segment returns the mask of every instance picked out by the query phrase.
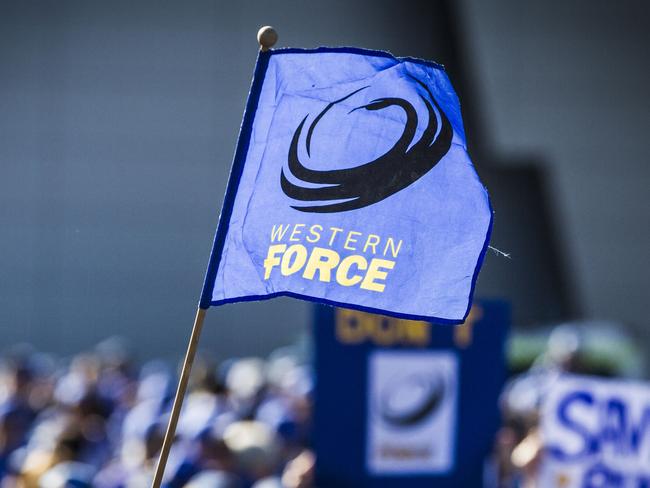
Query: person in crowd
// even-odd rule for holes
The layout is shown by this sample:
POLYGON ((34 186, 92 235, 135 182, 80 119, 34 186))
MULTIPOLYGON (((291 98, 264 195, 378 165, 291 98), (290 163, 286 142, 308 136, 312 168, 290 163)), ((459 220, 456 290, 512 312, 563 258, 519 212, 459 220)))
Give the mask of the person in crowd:
POLYGON ((640 375, 643 367, 641 356, 634 346, 633 341, 623 333, 624 327, 619 324, 590 321, 560 324, 552 329, 545 346, 526 371, 512 378, 506 386, 501 396, 502 426, 496 437, 493 461, 496 474, 493 485, 499 488, 539 488, 535 482, 544 451, 544 446, 540 433, 541 407, 547 393, 555 380, 561 375, 567 373, 607 377, 632 377, 640 375))
MULTIPOLYGON (((66 488, 70 487, 125 488, 149 487, 157 461, 172 403, 175 384, 174 374, 165 363, 152 360, 137 370, 123 343, 115 338, 101 343, 92 351, 76 355, 68 360, 58 361, 22 346, 6 352, 0 365, 0 488, 66 488)), ((196 362, 164 479, 165 488, 268 488, 272 487, 303 488, 310 486, 311 456, 308 452, 311 382, 310 371, 304 363, 290 354, 267 361, 257 358, 232 359, 217 367, 203 358, 196 362)))
MULTIPOLYGON (((6 352, 0 361, 0 488, 149 488, 157 462, 173 400, 176 376, 166 363, 154 360, 136 368, 123 343, 115 339, 102 342, 93 350, 60 362, 23 345, 6 352)), ((267 361, 259 358, 232 358, 218 365, 199 357, 195 365, 163 481, 165 488, 313 488, 315 459, 310 447, 313 377, 308 360, 296 350, 284 348, 273 353, 267 361)), ((598 328, 593 325, 566 324, 556 328, 529 368, 511 379, 500 398, 504 424, 496 436, 491 468, 486 470, 487 485, 502 488, 535 488, 536 471, 545 450, 539 433, 540 407, 553 380, 565 372, 605 375, 628 376, 640 368, 628 343, 607 329, 592 337, 598 328), (616 356, 603 357, 593 351, 622 351, 616 356), (597 345, 606 342, 606 349, 597 345)))

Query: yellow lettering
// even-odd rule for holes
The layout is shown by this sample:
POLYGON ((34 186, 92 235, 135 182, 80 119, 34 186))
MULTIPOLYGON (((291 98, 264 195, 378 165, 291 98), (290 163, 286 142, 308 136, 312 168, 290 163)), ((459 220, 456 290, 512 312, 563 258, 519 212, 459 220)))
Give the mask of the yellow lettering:
POLYGON ((394 268, 396 262, 382 259, 374 258, 370 262, 369 268, 360 286, 360 288, 372 291, 383 292, 385 288, 385 284, 376 282, 379 280, 385 280, 388 273, 382 269, 390 270, 394 268))
POLYGON ((415 344, 422 345, 426 345, 430 342, 431 324, 421 321, 404 321, 406 325, 405 330, 405 341, 415 344))
POLYGON ((363 251, 365 253, 368 247, 372 247, 372 253, 376 255, 376 247, 379 243, 381 238, 377 235, 371 234, 369 234, 367 238, 366 242, 364 246, 363 251))
POLYGON ((271 242, 275 242, 277 240, 279 241, 283 239, 290 226, 288 225, 285 227, 281 224, 276 227, 274 224, 272 229, 271 236, 271 242))
POLYGON ((317 224, 310 226, 309 232, 314 237, 310 239, 310 235, 306 237, 306 240, 311 243, 315 243, 319 241, 320 239, 323 228, 321 225, 317 224), (315 229, 319 229, 316 232, 315 229))
POLYGON ((302 229, 307 224, 294 224, 294 228, 289 239, 289 241, 294 242, 298 242, 301 240, 298 238, 293 238, 297 235, 301 235, 302 229))
POLYGON ((343 286, 354 286, 363 280, 362 276, 358 275, 349 276, 349 272, 352 265, 356 265, 359 270, 366 270, 368 266, 367 260, 363 256, 355 255, 351 255, 342 260, 336 272, 336 281, 343 286))
POLYGON ((275 255, 285 252, 286 244, 277 244, 269 247, 266 259, 264 261, 264 267, 265 271, 264 280, 269 280, 271 272, 274 267, 280 264, 281 259, 275 255))
POLYGON ((303 277, 307 279, 313 280, 315 276, 316 271, 319 271, 319 280, 325 282, 331 282, 331 271, 338 265, 340 258, 337 252, 329 249, 314 247, 308 261, 304 272, 303 277))
POLYGON ((379 316, 374 328, 374 330, 370 331, 376 343, 380 345, 389 345, 396 342, 396 332, 398 332, 398 325, 395 320, 384 316, 379 316))
POLYGON ((281 272, 283 276, 288 276, 297 272, 303 267, 307 259, 307 249, 302 244, 296 244, 289 247, 283 255, 281 263, 281 272), (295 255, 295 259, 291 265, 291 260, 295 255))
POLYGON ((387 240, 383 255, 386 256, 390 246, 391 250, 391 253, 393 258, 397 258, 397 257, 402 245, 402 240, 399 240, 399 242, 396 248, 393 238, 389 237, 387 240))
POLYGON ((344 244, 344 248, 347 250, 354 251, 357 249, 353 247, 349 247, 348 244, 352 243, 356 243, 357 241, 354 237, 353 239, 353 234, 359 236, 363 234, 361 232, 353 231, 349 231, 348 235, 344 244))
POLYGON ((360 344, 366 341, 382 346, 407 345, 425 347, 431 342, 431 324, 423 321, 411 321, 345 309, 336 309, 336 334, 339 341, 346 344, 360 344))
POLYGON ((336 308, 336 332, 339 340, 344 343, 359 343, 364 341, 365 337, 364 329, 362 325, 362 316, 357 312, 351 310, 336 308))
POLYGON ((329 228, 332 232, 331 237, 329 241, 329 246, 332 246, 335 238, 338 233, 343 231, 343 229, 334 227, 329 228))

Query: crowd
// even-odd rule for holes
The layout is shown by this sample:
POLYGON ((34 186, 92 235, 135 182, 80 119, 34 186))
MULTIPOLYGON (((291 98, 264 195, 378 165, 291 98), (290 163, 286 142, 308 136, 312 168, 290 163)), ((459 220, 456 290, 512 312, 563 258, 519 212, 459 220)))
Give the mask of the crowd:
MULTIPOLYGON (((71 488, 75 487, 130 488, 149 487, 169 416, 177 375, 166 363, 153 361, 136 368, 118 340, 108 340, 87 353, 62 361, 22 346, 4 353, 0 370, 0 488, 71 488)), ((200 358, 196 361, 163 484, 168 488, 307 488, 313 485, 314 456, 309 452, 313 378, 308 361, 298 348, 275 351, 267 360, 248 358, 226 361, 218 366, 200 358)), ((500 488, 533 487, 542 446, 539 434, 539 409, 547 385, 559 374, 568 372, 627 377, 640 367, 627 338, 592 325, 560 327, 544 339, 544 345, 507 384, 502 396, 503 426, 496 437, 494 452, 487 466, 487 485, 500 488)), ((517 367, 517 358, 510 356, 511 367, 517 367)))
MULTIPOLYGON (((173 399, 176 374, 163 362, 150 362, 137 369, 119 344, 109 341, 99 345, 93 352, 78 355, 62 363, 25 347, 15 348, 4 357, 0 375, 0 476, 2 487, 45 488, 82 487, 111 488, 137 488, 150 486, 173 399)), ((309 486, 314 458, 307 449, 309 442, 310 396, 312 385, 310 370, 293 354, 278 354, 270 360, 242 359, 229 361, 217 367, 199 358, 195 365, 165 476, 164 486, 171 488, 268 488, 309 486)))
MULTIPOLYGON (((538 486, 537 476, 545 447, 540 432, 542 407, 545 397, 556 380, 565 373, 600 377, 621 378, 640 377, 643 373, 642 355, 630 337, 623 332, 624 327, 619 324, 592 321, 580 323, 568 323, 556 327, 548 333, 540 334, 542 347, 534 348, 528 359, 523 359, 520 374, 514 374, 505 387, 501 397, 502 427, 497 434, 489 470, 490 476, 485 485, 496 488, 547 488, 538 486)), ((510 348, 511 353, 527 349, 521 345, 510 348)), ((510 365, 513 370, 517 361, 511 357, 510 365)))

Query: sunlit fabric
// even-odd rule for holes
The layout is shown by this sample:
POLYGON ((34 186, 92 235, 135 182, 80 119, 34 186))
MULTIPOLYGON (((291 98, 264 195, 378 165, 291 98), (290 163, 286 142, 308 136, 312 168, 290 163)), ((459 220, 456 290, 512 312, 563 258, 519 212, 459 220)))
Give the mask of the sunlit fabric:
POLYGON ((282 49, 260 54, 249 98, 201 302, 205 306, 284 295, 411 318, 421 318, 452 323, 462 322, 469 308, 475 282, 489 240, 492 218, 489 198, 468 157, 458 99, 443 68, 435 63, 352 48, 322 48, 314 50, 282 49))

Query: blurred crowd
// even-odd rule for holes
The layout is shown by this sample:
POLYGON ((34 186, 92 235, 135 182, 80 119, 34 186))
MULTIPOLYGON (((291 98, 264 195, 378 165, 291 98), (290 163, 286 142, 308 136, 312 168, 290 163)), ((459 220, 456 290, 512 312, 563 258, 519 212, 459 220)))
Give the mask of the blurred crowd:
POLYGON ((576 323, 566 323, 545 331, 539 331, 533 334, 515 335, 511 341, 509 363, 513 375, 506 385, 501 396, 502 427, 495 438, 494 455, 488 470, 489 474, 486 485, 495 488, 547 488, 538 485, 537 476, 545 446, 540 432, 541 410, 546 395, 556 380, 565 373, 613 378, 637 378, 643 375, 643 357, 633 340, 623 332, 625 328, 621 324, 593 321, 576 323))
MULTIPOLYGON (((80 487, 112 488, 135 488, 150 486, 169 415, 176 382, 176 373, 163 362, 150 362, 136 369, 119 341, 110 340, 101 344, 92 352, 81 354, 63 362, 25 347, 17 347, 4 356, 0 373, 0 476, 2 487, 47 488, 80 487)), ((311 375, 309 368, 299 360, 297 354, 279 351, 267 361, 251 358, 227 361, 217 367, 202 359, 196 362, 167 467, 164 486, 195 488, 301 488, 311 485, 313 457, 309 451, 311 375)))
MULTIPOLYGON (((24 346, 16 347, 4 354, 0 368, 0 487, 45 488, 91 487, 102 488, 137 488, 150 486, 172 404, 177 374, 167 363, 154 361, 136 367, 120 341, 112 338, 98 345, 94 350, 62 361, 24 346)), ((313 375, 303 347, 291 347, 275 351, 268 359, 248 358, 229 360, 217 365, 200 358, 196 361, 166 471, 164 486, 170 488, 307 488, 313 485, 314 455, 309 451, 313 375)), ((501 397, 503 424, 495 439, 494 452, 486 466, 486 486, 497 488, 532 488, 543 447, 539 433, 540 408, 549 385, 563 372, 624 377, 639 375, 642 370, 641 359, 631 340, 620 333, 620 326, 592 324, 567 324, 538 335, 513 335, 509 349, 512 375, 501 397)))

